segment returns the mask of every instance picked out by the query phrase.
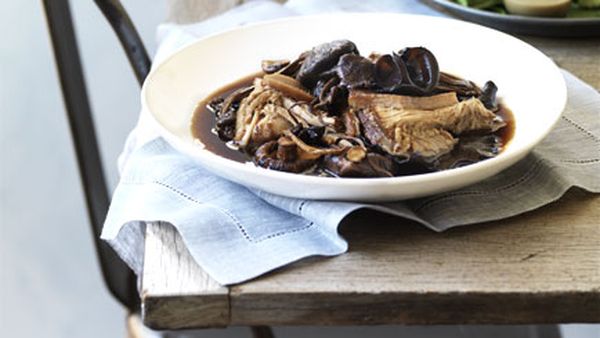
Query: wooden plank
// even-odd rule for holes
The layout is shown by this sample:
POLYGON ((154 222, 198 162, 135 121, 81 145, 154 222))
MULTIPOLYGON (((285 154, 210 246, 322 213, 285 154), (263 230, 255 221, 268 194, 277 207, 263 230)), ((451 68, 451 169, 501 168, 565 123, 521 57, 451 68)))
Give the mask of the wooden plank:
POLYGON ((595 88, 600 89, 600 38, 578 39, 574 38, 570 39, 555 39, 535 37, 528 37, 522 36, 521 39, 529 43, 543 52, 552 59, 558 66, 570 71, 595 88))
POLYGON ((409 222, 399 223, 391 217, 377 217, 369 213, 362 213, 341 231, 351 244, 348 254, 329 259, 321 258, 303 261, 260 278, 231 288, 231 323, 235 325, 269 324, 275 325, 416 324, 503 323, 533 323, 586 322, 600 321, 600 198, 583 192, 572 192, 561 201, 531 213, 504 221, 458 228, 439 234, 409 222))
POLYGON ((172 329, 195 328, 213 326, 226 326, 229 322, 229 308, 228 289, 220 285, 215 281, 197 265, 189 253, 177 231, 170 225, 151 222, 147 224, 141 298, 142 298, 142 314, 145 325, 154 329, 172 329))

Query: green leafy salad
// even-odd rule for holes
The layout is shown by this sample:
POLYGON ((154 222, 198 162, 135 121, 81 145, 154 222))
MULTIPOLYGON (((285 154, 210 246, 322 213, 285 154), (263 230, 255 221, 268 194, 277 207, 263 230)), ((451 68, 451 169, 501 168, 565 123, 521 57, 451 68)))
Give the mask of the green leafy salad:
MULTIPOLYGON (((600 0, 573 0, 568 11, 566 13, 566 18, 600 18, 600 0)), ((503 0, 452 0, 455 2, 464 6, 494 12, 501 14, 509 14, 503 0)))

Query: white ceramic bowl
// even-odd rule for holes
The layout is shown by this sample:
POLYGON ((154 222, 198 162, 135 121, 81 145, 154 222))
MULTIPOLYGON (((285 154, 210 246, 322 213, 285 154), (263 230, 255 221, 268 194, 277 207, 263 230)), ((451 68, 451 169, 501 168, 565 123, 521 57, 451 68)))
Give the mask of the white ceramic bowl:
POLYGON ((162 136, 175 148, 195 159, 201 165, 215 174, 247 186, 290 197, 331 200, 386 201, 413 198, 452 190, 480 181, 497 173, 521 159, 548 133, 559 118, 566 102, 566 88, 562 75, 554 63, 537 49, 509 35, 477 25, 450 19, 423 16, 380 13, 358 14, 354 13, 291 18, 244 26, 202 39, 180 50, 153 70, 144 84, 142 92, 142 105, 151 113, 162 136), (498 95, 513 112, 516 123, 515 135, 504 151, 495 158, 460 168, 433 173, 391 178, 333 178, 308 176, 269 170, 229 160, 208 151, 194 141, 190 131, 190 119, 196 104, 212 92, 229 83, 259 70, 262 59, 294 58, 303 51, 315 45, 336 39, 349 39, 356 43, 362 54, 366 55, 372 51, 389 52, 410 46, 425 46, 436 55, 441 70, 456 74, 482 85, 486 80, 493 80, 499 88, 498 95))

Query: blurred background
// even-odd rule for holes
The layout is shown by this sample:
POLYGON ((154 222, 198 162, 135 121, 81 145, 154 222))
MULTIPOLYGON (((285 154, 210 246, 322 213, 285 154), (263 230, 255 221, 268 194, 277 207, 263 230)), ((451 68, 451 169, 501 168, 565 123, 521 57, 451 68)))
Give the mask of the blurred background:
MULTIPOLYGON (((125 337, 125 310, 105 291, 96 261, 81 188, 41 2, 1 0, 0 27, 5 41, 0 50, 0 337, 125 337)), ((139 88, 114 34, 92 1, 71 1, 71 9, 75 21, 81 54, 107 178, 112 190, 118 182, 116 161, 128 132, 135 124, 139 108, 139 88)), ((377 328, 280 328, 275 331, 282 337, 360 337, 367 336, 394 337, 435 336, 440 337, 481 336, 482 328, 458 327, 435 327, 425 330, 418 328, 381 327, 377 328)), ((154 33, 156 26, 167 17, 167 1, 124 0, 125 4, 151 55, 156 51, 154 33)), ((600 327, 593 325, 568 325, 561 328, 565 337, 589 338, 600 337, 600 327)), ((201 335, 208 337, 250 337, 249 332, 241 328, 225 330, 208 330, 201 335)), ((489 337, 503 337, 502 328, 488 327, 483 329, 489 337)))

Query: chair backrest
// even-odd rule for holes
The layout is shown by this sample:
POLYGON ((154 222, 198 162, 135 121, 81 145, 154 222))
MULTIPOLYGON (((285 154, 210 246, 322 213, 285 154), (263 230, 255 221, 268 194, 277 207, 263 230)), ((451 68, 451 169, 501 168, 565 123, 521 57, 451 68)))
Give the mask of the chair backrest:
MULTIPOLYGON (((104 281, 110 293, 121 303, 132 311, 138 311, 140 302, 135 275, 110 247, 99 238, 110 202, 107 184, 104 175, 89 102, 83 74, 68 0, 43 0, 48 25, 59 75, 66 110, 84 192, 96 251, 104 281)), ((150 60, 142 41, 125 10, 118 0, 94 0, 115 31, 134 71, 140 85, 148 74, 150 67, 150 60)))

